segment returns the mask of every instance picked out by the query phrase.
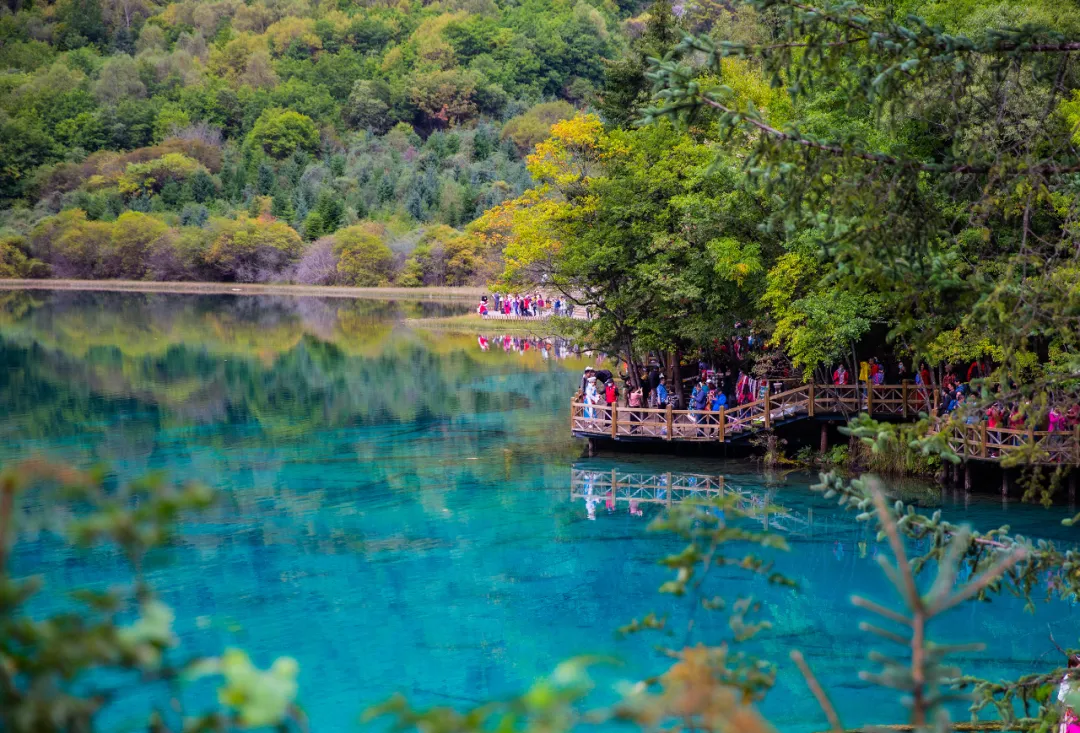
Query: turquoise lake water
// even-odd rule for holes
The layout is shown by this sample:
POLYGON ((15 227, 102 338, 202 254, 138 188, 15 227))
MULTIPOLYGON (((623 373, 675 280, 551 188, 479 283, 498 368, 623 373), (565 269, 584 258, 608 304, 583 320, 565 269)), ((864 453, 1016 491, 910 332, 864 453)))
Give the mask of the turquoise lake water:
MULTIPOLYGON (((679 544, 645 529, 659 508, 590 500, 572 471, 603 477, 613 469, 661 475, 669 471, 724 475, 727 485, 786 507, 793 519, 784 527, 793 551, 777 558, 778 568, 800 583, 797 593, 727 572, 716 580, 726 597, 754 594, 776 627, 762 636, 754 651, 783 662, 791 648, 801 649, 835 698, 846 725, 895 722, 904 716, 893 697, 857 680, 871 643, 855 627, 864 616, 847 602, 852 592, 893 600, 872 558, 881 550, 871 531, 808 489, 816 478, 805 474, 769 475, 747 462, 626 455, 582 458, 583 446, 568 436, 566 406, 584 362, 491 332, 484 337, 419 331, 404 320, 464 312, 468 306, 301 298, 0 292, 0 463, 35 454, 83 466, 104 462, 119 481, 161 469, 176 480, 201 479, 221 491, 216 508, 185 524, 178 546, 156 556, 149 577, 175 609, 185 650, 209 653, 242 646, 263 666, 285 653, 300 661, 300 701, 317 731, 357 730, 363 708, 401 691, 419 703, 460 705, 520 690, 569 655, 599 652, 625 661, 613 675, 631 677, 660 669, 650 636, 617 639, 613 629, 651 610, 668 613, 676 625, 686 617, 684 605, 655 593, 665 576, 654 561, 679 544)), ((1018 600, 997 597, 987 613, 966 605, 941 621, 931 634, 942 641, 988 640, 990 650, 960 659, 966 672, 998 678, 1039 671, 1057 664, 1046 636, 1049 622, 1062 644, 1078 638, 1075 609, 1055 601, 1025 615, 1018 600)), ((54 594, 85 585, 102 586, 126 577, 121 559, 109 551, 74 552, 46 535, 22 537, 13 556, 19 571, 43 574, 54 594)), ((985 529, 1007 523, 1025 535, 1070 540, 1060 521, 1069 508, 1045 509, 931 490, 922 494, 957 519, 985 529)), ((782 730, 809 731, 826 727, 800 677, 787 663, 763 708, 782 730)), ((147 700, 124 700, 107 713, 108 729, 128 729, 147 700)), ((726 624, 720 619, 699 624, 694 640, 724 639, 726 624)))

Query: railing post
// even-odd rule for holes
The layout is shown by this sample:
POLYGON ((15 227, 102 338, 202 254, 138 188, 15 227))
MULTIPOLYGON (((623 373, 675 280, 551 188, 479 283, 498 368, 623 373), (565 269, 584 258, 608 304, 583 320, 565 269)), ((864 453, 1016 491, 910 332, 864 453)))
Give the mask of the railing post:
POLYGON ((1027 435, 1029 443, 1034 447, 1035 442, 1034 433, 1034 426, 1029 425, 1027 431, 1027 435))
POLYGON ((666 488, 667 492, 666 499, 667 506, 670 508, 672 501, 673 488, 672 485, 672 476, 671 472, 666 472, 666 488))
POLYGON ((613 439, 617 437, 617 429, 618 425, 617 420, 617 403, 612 403, 611 408, 611 436, 613 439))
POLYGON ((1074 458, 1078 466, 1080 466, 1080 425, 1077 425, 1074 430, 1074 458))
POLYGON ((933 413, 936 417, 939 413, 939 392, 935 387, 932 391, 932 397, 933 413))
POLYGON ((983 421, 980 426, 981 440, 980 454, 981 458, 985 459, 988 457, 987 438, 987 425, 985 421, 983 421))
POLYGON ((721 405, 718 420, 718 438, 719 442, 726 442, 726 433, 725 424, 726 418, 725 411, 725 407, 721 405))
POLYGON ((613 503, 617 500, 618 496, 617 492, 618 488, 617 481, 617 469, 613 468, 611 472, 612 478, 611 476, 612 495, 613 503))
POLYGON ((771 429, 771 401, 770 397, 771 393, 771 385, 767 383, 764 397, 765 417, 765 429, 771 429))
POLYGON ((873 389, 873 385, 870 379, 866 380, 867 392, 867 414, 871 417, 873 414, 873 394, 872 396, 873 389))
POLYGON ((905 379, 902 382, 902 416, 906 419, 909 415, 908 399, 909 391, 909 380, 905 379))
POLYGON ((671 442, 672 439, 673 423, 672 406, 669 401, 666 410, 666 439, 671 442))
POLYGON ((809 385, 808 417, 814 417, 815 401, 815 385, 812 381, 809 385))

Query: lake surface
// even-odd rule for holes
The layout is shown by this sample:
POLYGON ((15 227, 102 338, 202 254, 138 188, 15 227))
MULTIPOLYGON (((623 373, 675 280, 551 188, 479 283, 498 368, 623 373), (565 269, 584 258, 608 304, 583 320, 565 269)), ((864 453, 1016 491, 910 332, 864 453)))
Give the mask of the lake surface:
MULTIPOLYGON (((81 466, 103 463, 119 481, 160 469, 176 480, 201 479, 221 491, 217 507, 186 524, 177 547, 156 557, 149 577, 177 612, 179 633, 187 650, 218 654, 226 646, 242 646, 264 667, 282 653, 301 663, 301 701, 316 731, 357 730, 362 709, 400 690, 420 704, 463 704, 520 690, 569 655, 600 652, 625 660, 617 675, 630 677, 658 669, 653 637, 617 638, 613 629, 653 609, 684 621, 685 606, 655 592, 665 576, 654 561, 679 544, 645 529, 661 506, 616 502, 612 509, 585 484, 619 470, 664 476, 668 471, 723 475, 727 486, 786 507, 792 552, 777 558, 778 568, 800 583, 798 593, 726 572, 717 582, 726 597, 753 594, 776 626, 758 641, 754 651, 782 663, 778 685, 764 705, 781 730, 820 730, 827 727, 786 653, 800 648, 834 696, 847 726, 900 721, 904 715, 890 696, 857 680, 871 642, 855 628, 863 617, 847 601, 854 590, 885 602, 894 600, 872 558, 883 550, 870 531, 809 490, 811 475, 765 475, 746 462, 622 455, 583 459, 582 445, 567 436, 567 403, 584 363, 561 348, 501 337, 494 328, 482 338, 424 331, 405 325, 405 319, 465 312, 468 306, 268 297, 16 292, 0 294, 0 463, 35 454, 81 466)), ((1032 616, 1013 598, 996 598, 987 613, 965 605, 930 630, 940 641, 986 640, 990 650, 961 659, 966 671, 998 679, 1053 667, 1047 623, 1064 645, 1077 639, 1075 609, 1060 603, 1042 604, 1032 616)), ((126 577, 119 557, 105 550, 77 553, 42 534, 22 537, 14 555, 18 570, 44 575, 54 595, 83 585, 99 587, 126 577)), ((1007 523, 1023 534, 1070 540, 1058 521, 1069 513, 931 491, 928 500, 984 529, 1007 523)), ((131 728, 146 700, 124 700, 106 718, 110 730, 131 728)), ((696 639, 714 642, 727 634, 723 619, 699 624, 696 639)))

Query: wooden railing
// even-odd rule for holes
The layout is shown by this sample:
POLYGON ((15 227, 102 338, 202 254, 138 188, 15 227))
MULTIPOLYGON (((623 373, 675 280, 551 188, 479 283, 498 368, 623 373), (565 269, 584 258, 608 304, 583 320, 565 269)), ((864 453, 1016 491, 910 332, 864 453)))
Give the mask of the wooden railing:
MULTIPOLYGON (((762 399, 740 405, 723 407, 717 411, 664 408, 635 408, 613 405, 571 402, 571 432, 580 437, 603 437, 618 440, 647 440, 704 443, 733 441, 785 422, 806 417, 849 417, 863 412, 875 417, 914 418, 921 412, 936 413, 938 404, 936 390, 906 383, 898 385, 804 385, 775 394, 767 392, 762 399)), ((951 448, 963 458, 996 461, 1016 452, 1026 452, 1026 461, 1047 464, 1080 464, 1080 427, 1067 431, 1038 431, 1030 429, 989 428, 985 423, 958 424, 950 420, 941 420, 937 429, 945 434, 951 448)))

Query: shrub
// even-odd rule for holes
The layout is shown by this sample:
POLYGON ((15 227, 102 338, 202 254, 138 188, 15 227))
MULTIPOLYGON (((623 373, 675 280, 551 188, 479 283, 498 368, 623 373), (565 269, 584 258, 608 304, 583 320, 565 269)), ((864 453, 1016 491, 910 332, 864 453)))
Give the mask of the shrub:
POLYGON ((558 122, 572 118, 576 113, 575 107, 564 101, 555 101, 535 105, 526 112, 509 120, 503 128, 502 137, 511 141, 521 154, 531 152, 537 144, 548 138, 552 125, 558 122))
POLYGON ((71 209, 44 220, 30 232, 30 252, 51 266, 53 276, 60 278, 88 279, 98 276, 102 256, 111 246, 112 228, 110 224, 88 220, 86 212, 80 209, 71 209))
POLYGON ((136 212, 126 212, 120 216, 112 226, 112 235, 110 245, 102 254, 98 272, 101 277, 133 279, 143 279, 147 275, 149 255, 154 245, 167 234, 169 229, 164 223, 152 216, 136 212))
POLYGON ((448 226, 438 225, 427 229, 404 267, 409 282, 418 279, 417 285, 465 285, 475 276, 479 258, 476 249, 476 240, 448 226))
POLYGON ((282 222, 268 218, 252 218, 242 214, 238 219, 212 221, 216 236, 206 255, 206 262, 214 267, 222 278, 238 282, 261 282, 281 277, 283 270, 299 258, 303 250, 303 243, 296 231, 282 222))
POLYGON ((345 112, 350 122, 358 128, 366 128, 377 134, 382 134, 389 130, 393 122, 388 101, 389 91, 384 83, 366 80, 358 80, 354 84, 346 105, 345 112))
POLYGON ((40 278, 47 277, 49 273, 49 268, 39 260, 33 258, 28 255, 28 243, 23 237, 5 237, 0 239, 0 278, 40 278))
POLYGON ((334 252, 339 258, 337 270, 342 282, 346 284, 365 287, 377 286, 389 280, 392 273, 394 258, 393 253, 383 240, 384 231, 381 225, 372 222, 368 222, 340 229, 334 237, 334 252))
POLYGON ((169 183, 181 184, 192 178, 198 173, 207 174, 203 165, 197 161, 181 153, 169 153, 161 157, 144 163, 130 163, 118 181, 118 187, 121 192, 132 196, 159 192, 169 183))
POLYGON ((277 108, 272 108, 264 111, 256 121, 248 137, 249 141, 274 157, 280 159, 287 157, 298 150, 313 152, 318 149, 320 140, 319 133, 314 121, 309 117, 294 111, 277 108))
POLYGON ((334 237, 323 237, 310 244, 305 250, 303 255, 294 268, 291 279, 297 284, 310 285, 333 285, 338 284, 339 278, 338 267, 339 259, 335 251, 334 237))
POLYGON ((214 233, 208 230, 194 227, 185 227, 178 231, 171 231, 156 241, 148 254, 147 269, 147 278, 159 281, 207 280, 214 279, 218 273, 207 265, 207 255, 214 238, 214 233))

